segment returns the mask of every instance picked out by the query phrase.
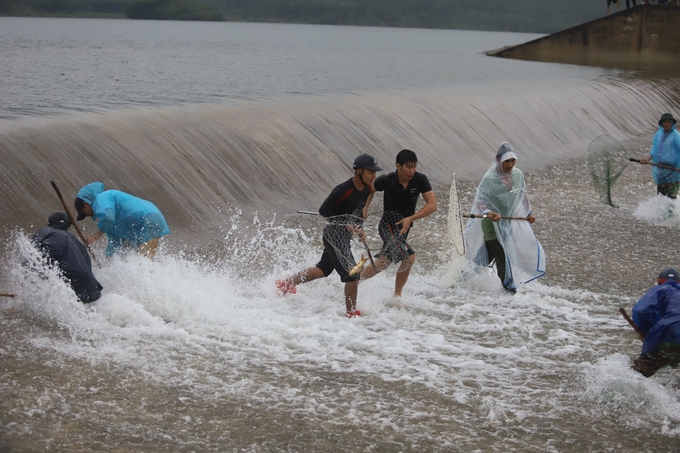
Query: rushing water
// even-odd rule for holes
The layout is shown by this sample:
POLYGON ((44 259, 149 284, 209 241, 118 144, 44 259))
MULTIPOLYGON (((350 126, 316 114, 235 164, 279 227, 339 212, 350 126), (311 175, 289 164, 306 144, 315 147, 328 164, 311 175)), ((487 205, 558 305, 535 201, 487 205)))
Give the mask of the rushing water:
POLYGON ((592 139, 605 132, 622 140, 633 157, 644 153, 661 111, 678 113, 677 80, 642 79, 608 70, 494 59, 480 52, 530 39, 533 35, 344 27, 0 18, 0 116, 0 177, 3 253, 0 292, 16 292, 16 299, 0 299, 0 451, 496 451, 659 451, 674 451, 680 440, 680 396, 678 371, 663 370, 648 380, 628 368, 640 345, 617 311, 640 298, 662 266, 680 266, 675 248, 680 223, 664 198, 655 196, 648 168, 630 165, 614 188, 615 209, 600 203, 583 158, 592 139), (315 263, 321 252, 321 218, 294 214, 297 209, 315 210, 333 186, 350 177, 350 162, 359 152, 371 152, 388 169, 398 149, 409 147, 419 153, 419 169, 433 180, 441 210, 416 224, 409 240, 419 255, 402 300, 392 300, 394 268, 359 286, 359 306, 364 316, 350 321, 343 317, 342 286, 336 275, 301 286, 295 296, 279 298, 273 290, 274 279, 315 263), (94 271, 106 290, 100 302, 84 307, 58 277, 48 272, 45 280, 26 274, 22 262, 37 258, 27 239, 60 205, 48 181, 56 180, 69 203, 81 185, 96 180, 154 201, 165 213, 173 232, 154 262, 135 256, 115 258, 94 271), (448 187, 453 172, 459 175, 459 196, 464 210, 472 201, 475 185, 503 139, 516 145, 537 219, 535 230, 547 253, 548 275, 508 296, 494 277, 468 269, 454 288, 439 288, 433 276, 451 252, 447 239, 448 187))

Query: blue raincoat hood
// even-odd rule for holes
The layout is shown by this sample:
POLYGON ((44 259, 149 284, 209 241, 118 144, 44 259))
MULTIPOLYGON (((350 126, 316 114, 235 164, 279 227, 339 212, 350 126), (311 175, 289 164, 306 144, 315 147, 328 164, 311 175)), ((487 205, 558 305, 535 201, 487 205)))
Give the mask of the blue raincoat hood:
POLYGON ((95 200, 98 195, 105 191, 105 185, 101 182, 94 182, 85 186, 78 192, 77 197, 81 199, 91 205, 93 205, 95 200))
POLYGON ((90 204, 93 212, 93 220, 96 224, 98 229, 107 235, 108 241, 106 255, 110 256, 121 249, 125 243, 133 247, 138 247, 142 244, 158 237, 170 234, 170 230, 160 210, 150 201, 144 200, 118 190, 105 190, 103 182, 95 182, 85 186, 78 192, 77 197, 90 204))

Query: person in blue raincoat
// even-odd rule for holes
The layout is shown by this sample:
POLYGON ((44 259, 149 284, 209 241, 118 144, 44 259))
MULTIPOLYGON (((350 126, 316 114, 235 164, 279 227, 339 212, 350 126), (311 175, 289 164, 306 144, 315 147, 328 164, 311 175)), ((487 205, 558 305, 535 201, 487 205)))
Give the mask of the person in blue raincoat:
POLYGON ((535 236, 531 227, 535 220, 532 214, 523 174, 515 165, 518 157, 510 144, 504 141, 497 151, 495 161, 487 171, 478 187, 472 209, 473 218, 469 219, 465 230, 468 258, 479 266, 487 266, 495 261, 497 271, 504 288, 513 294, 520 284, 528 282, 545 274, 545 256, 541 245, 535 236), (518 220, 502 219, 502 217, 522 217, 528 220, 518 220))
POLYGON ((125 246, 136 248, 140 254, 153 258, 158 247, 160 237, 170 234, 170 230, 164 217, 158 208, 152 203, 117 190, 105 190, 104 184, 100 182, 95 182, 85 186, 79 191, 75 200, 75 207, 78 212, 77 221, 83 220, 86 216, 92 217, 99 231, 96 235, 88 238, 88 243, 92 243, 99 239, 102 235, 106 234, 108 241, 106 253, 109 257, 118 252, 125 246))
POLYGON ((633 306, 633 320, 644 335, 642 350, 638 358, 634 361, 632 368, 647 377, 651 376, 661 368, 669 365, 676 368, 680 363, 680 272, 673 268, 668 268, 661 271, 658 278, 658 286, 651 289, 633 306))
MULTIPOLYGON (((664 113, 661 117, 658 123, 659 127, 653 138, 652 147, 648 155, 640 159, 640 163, 645 164, 649 163, 658 164, 674 168, 680 168, 680 133, 675 128, 676 121, 670 113, 664 113)), ((654 179, 657 185, 657 192, 672 199, 676 199, 680 188, 680 172, 674 170, 653 166, 652 171, 654 179)))
POLYGON ((58 211, 50 215, 48 219, 48 226, 42 228, 34 234, 31 240, 33 244, 41 253, 49 265, 58 267, 61 275, 72 288, 81 302, 88 303, 97 301, 101 296, 102 286, 93 275, 90 257, 87 250, 68 230, 71 225, 71 221, 65 212, 58 211))

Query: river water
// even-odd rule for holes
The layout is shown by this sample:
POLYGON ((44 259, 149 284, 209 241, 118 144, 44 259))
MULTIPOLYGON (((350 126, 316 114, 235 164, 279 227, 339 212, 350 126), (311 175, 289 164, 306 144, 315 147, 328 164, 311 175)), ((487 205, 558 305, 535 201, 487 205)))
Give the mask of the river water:
MULTIPOLYGON (((660 268, 679 265, 676 248, 680 220, 670 214, 669 202, 656 196, 649 169, 631 164, 614 187, 615 209, 599 202, 584 159, 590 142, 603 133, 617 137, 637 158, 646 151, 661 112, 678 112, 678 81, 607 69, 507 60, 484 56, 481 52, 534 39, 537 35, 485 32, 261 24, 148 22, 142 21, 0 18, 0 166, 2 263, 1 290, 18 296, 0 299, 0 451, 216 451, 292 451, 667 452, 676 449, 680 439, 680 377, 668 368, 647 379, 628 368, 641 346, 617 309, 631 306, 651 286, 660 268), (335 276, 298 287, 298 294, 280 299, 273 289, 275 279, 316 263, 321 252, 321 218, 296 214, 297 209, 315 211, 334 186, 350 177, 353 157, 368 151, 388 170, 402 147, 417 151, 420 170, 433 181, 440 211, 416 224, 409 239, 419 256, 402 300, 391 299, 395 268, 359 286, 360 319, 345 320, 341 281, 335 276), (60 205, 49 183, 53 179, 70 202, 81 186, 95 180, 153 201, 164 212, 172 231, 154 262, 135 256, 117 257, 94 271, 105 288, 101 301, 84 307, 55 274, 41 280, 25 273, 22 262, 36 258, 27 240, 60 205), (448 188, 455 172, 463 211, 470 206, 476 184, 504 139, 516 146, 537 219, 534 230, 546 250, 548 274, 510 296, 489 272, 467 269, 454 287, 440 288, 434 276, 452 252, 447 236, 448 188)), ((90 234, 94 227, 88 219, 80 225, 90 234)), ((102 261, 103 243, 94 248, 102 261)))

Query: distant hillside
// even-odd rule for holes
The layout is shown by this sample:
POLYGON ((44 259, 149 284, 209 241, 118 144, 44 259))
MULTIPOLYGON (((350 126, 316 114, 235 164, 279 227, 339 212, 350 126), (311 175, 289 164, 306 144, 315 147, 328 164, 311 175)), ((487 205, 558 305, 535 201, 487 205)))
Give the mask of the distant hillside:
MULTIPOLYGON (((171 10, 186 10, 189 4, 195 4, 197 10, 219 11, 223 20, 231 21, 273 22, 430 28, 551 33, 606 15, 606 2, 589 0, 554 1, 534 0, 300 0, 173 0, 171 10)), ((40 16, 123 17, 132 0, 0 0, 0 15, 40 16)), ((154 17, 164 19, 169 17, 154 17)))

